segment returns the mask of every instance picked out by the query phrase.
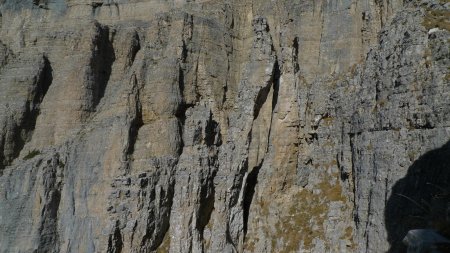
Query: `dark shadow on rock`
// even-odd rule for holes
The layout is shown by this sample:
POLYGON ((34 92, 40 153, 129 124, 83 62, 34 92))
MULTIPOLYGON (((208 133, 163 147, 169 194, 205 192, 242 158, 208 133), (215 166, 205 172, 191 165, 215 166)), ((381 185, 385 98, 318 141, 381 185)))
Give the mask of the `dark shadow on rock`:
POLYGON ((437 149, 427 152, 414 162, 408 170, 407 175, 401 179, 393 186, 391 196, 387 203, 385 211, 385 221, 390 247, 389 252, 406 252, 406 246, 401 242, 409 230, 427 228, 435 229, 440 233, 448 238, 450 235, 450 217, 448 217, 450 205, 450 141, 443 146, 437 149))
POLYGON ((112 66, 116 59, 115 53, 112 39, 109 37, 112 37, 112 32, 108 26, 102 26, 96 22, 96 26, 98 26, 98 36, 93 40, 94 45, 94 49, 92 53, 92 57, 90 61, 90 68, 92 69, 93 81, 90 85, 89 89, 92 89, 93 94, 92 101, 92 109, 95 109, 103 97, 105 93, 106 87, 108 83, 112 73, 112 66))

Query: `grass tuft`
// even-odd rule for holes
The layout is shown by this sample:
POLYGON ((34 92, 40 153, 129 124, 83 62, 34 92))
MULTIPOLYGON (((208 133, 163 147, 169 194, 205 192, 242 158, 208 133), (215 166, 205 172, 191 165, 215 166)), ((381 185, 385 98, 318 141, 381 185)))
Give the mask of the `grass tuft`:
POLYGON ((33 151, 29 151, 27 155, 22 159, 27 160, 34 158, 36 156, 41 154, 42 153, 38 150, 31 150, 33 151))
POLYGON ((446 10, 428 10, 426 13, 422 24, 428 29, 437 28, 443 29, 449 31, 450 31, 450 12, 446 10))

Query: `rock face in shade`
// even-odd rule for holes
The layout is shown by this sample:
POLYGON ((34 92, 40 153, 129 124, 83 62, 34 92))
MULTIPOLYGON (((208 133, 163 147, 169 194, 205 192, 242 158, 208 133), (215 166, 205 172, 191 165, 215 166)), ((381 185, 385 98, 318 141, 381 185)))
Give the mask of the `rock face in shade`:
POLYGON ((356 252, 403 252, 402 240, 411 229, 432 229, 449 236, 450 152, 450 5, 448 1, 354 0, 335 1, 205 0, 0 0, 0 252, 356 252))

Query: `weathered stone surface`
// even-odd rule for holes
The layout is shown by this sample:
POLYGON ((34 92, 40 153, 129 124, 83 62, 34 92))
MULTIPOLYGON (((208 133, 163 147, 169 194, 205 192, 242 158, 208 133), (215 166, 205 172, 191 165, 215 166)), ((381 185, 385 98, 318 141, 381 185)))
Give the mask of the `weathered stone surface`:
POLYGON ((428 228, 449 237, 450 149, 450 93, 449 4, 444 1, 357 0, 331 1, 206 0, 202 1, 122 0, 109 1, 41 0, 0 0, 0 252, 377 252, 406 250, 402 240, 410 230, 428 228))

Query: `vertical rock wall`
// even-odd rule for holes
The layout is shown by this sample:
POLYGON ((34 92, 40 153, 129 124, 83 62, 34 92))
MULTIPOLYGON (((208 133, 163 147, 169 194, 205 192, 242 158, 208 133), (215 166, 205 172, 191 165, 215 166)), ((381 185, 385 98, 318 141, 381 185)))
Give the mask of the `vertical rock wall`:
POLYGON ((401 240, 410 228, 434 228, 445 234, 446 214, 441 211, 449 192, 448 143, 450 139, 449 32, 449 4, 444 1, 327 1, 232 1, 137 0, 95 1, 50 0, 46 1, 2 0, 0 7, 0 252, 385 252, 402 252, 401 240))

